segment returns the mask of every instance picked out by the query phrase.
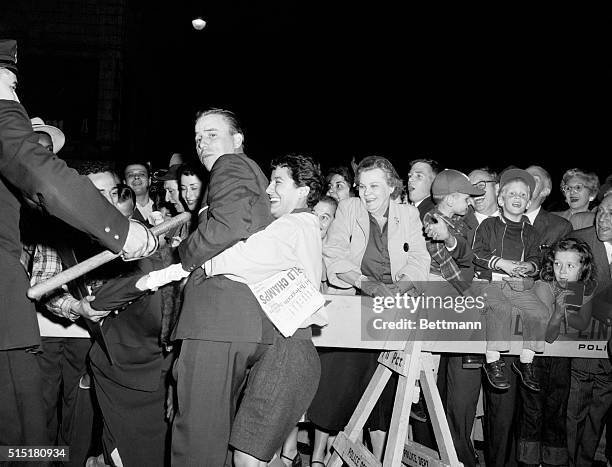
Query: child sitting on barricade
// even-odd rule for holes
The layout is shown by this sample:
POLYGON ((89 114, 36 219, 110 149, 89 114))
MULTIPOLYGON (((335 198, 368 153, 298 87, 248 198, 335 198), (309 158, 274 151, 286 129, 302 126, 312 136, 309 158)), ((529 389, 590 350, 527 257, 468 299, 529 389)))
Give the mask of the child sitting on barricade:
POLYGON ((535 186, 533 175, 522 169, 511 168, 501 173, 498 203, 502 209, 502 216, 485 219, 478 227, 475 233, 473 248, 476 277, 489 282, 483 283, 481 290, 486 299, 486 362, 484 369, 489 383, 497 389, 508 389, 510 384, 500 352, 509 351, 513 309, 517 310, 523 325, 523 346, 518 364, 513 363, 512 368, 520 377, 523 384, 532 391, 538 392, 540 388, 532 364, 535 353, 543 351, 548 314, 547 307, 536 297, 533 287, 540 261, 539 236, 525 215, 535 186))

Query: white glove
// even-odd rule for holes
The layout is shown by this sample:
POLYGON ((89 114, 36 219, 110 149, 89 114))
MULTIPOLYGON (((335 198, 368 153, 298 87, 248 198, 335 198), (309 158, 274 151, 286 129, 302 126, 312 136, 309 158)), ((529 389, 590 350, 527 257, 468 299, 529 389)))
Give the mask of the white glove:
POLYGON ((171 282, 178 281, 188 276, 190 272, 184 270, 181 264, 173 264, 163 269, 151 272, 137 281, 136 286, 140 291, 149 290, 156 290, 160 287, 165 285, 171 282))

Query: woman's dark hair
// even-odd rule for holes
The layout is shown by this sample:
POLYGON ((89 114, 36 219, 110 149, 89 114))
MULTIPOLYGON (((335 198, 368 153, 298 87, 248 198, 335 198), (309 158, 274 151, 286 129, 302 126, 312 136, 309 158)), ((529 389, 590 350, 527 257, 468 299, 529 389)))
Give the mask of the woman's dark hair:
POLYGON ((128 186, 124 184, 119 184, 116 186, 117 192, 117 203, 123 203, 128 201, 132 201, 133 205, 136 206, 136 197, 134 191, 128 186))
POLYGON ((388 185, 393 188, 391 195, 391 199, 397 199, 402 194, 403 188, 403 182, 399 175, 389 160, 381 156, 367 156, 359 164, 357 168, 356 177, 358 183, 361 172, 378 168, 384 172, 386 179, 388 185))
POLYGON ((544 281, 553 282, 555 279, 554 269, 553 267, 556 253, 562 251, 575 252, 579 254, 581 263, 583 268, 579 280, 585 284, 585 290, 593 290, 596 283, 596 268, 594 258, 591 249, 587 243, 581 240, 572 238, 567 238, 558 241, 547 250, 544 256, 540 276, 544 281))
POLYGON ((334 175, 339 175, 344 178, 344 179, 348 185, 352 195, 355 195, 354 188, 354 177, 351 169, 345 166, 341 166, 337 167, 334 167, 328 170, 325 179, 328 185, 330 184, 332 179, 334 175))
POLYGON ((271 170, 284 167, 288 169, 288 172, 297 187, 302 187, 306 186, 310 188, 307 200, 307 207, 313 208, 324 193, 324 182, 319 163, 314 161, 313 157, 296 154, 289 154, 273 160, 271 164, 271 170))
POLYGON ((182 164, 179 168, 177 174, 177 180, 180 187, 180 180, 183 175, 190 176, 197 176, 203 184, 205 181, 205 176, 204 171, 188 164, 182 164))

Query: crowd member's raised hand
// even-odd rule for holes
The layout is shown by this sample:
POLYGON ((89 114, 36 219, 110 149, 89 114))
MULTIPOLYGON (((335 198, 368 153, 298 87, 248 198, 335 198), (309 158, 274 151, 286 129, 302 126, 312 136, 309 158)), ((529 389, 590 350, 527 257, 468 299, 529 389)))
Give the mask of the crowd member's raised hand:
POLYGON ((71 311, 76 314, 93 322, 98 322, 107 316, 110 312, 110 310, 96 310, 91 307, 90 302, 95 300, 95 296, 87 296, 82 299, 73 303, 75 304, 71 305, 71 311))

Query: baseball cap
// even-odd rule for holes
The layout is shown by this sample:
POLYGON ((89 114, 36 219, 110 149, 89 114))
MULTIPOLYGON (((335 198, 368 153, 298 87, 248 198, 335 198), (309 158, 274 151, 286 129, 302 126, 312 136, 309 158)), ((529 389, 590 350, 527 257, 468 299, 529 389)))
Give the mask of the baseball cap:
POLYGON ((6 68, 17 74, 18 71, 17 66, 17 41, 12 39, 0 39, 0 68, 6 68))
POLYGON ((509 181, 518 179, 523 181, 530 189, 530 193, 533 195, 535 188, 536 183, 534 177, 530 173, 525 170, 517 168, 512 167, 505 170, 500 174, 500 181, 499 185, 500 191, 509 181))
POLYGON ((32 127, 34 132, 42 132, 48 134, 51 138, 53 146, 53 152, 57 153, 61 150, 65 143, 65 136, 63 132, 59 129, 55 127, 50 125, 46 125, 42 119, 38 117, 31 118, 32 127))
POLYGON ((486 192, 472 185, 467 175, 459 171, 452 169, 446 169, 437 174, 433 182, 431 189, 433 194, 437 196, 443 196, 454 193, 461 193, 476 196, 481 196, 486 192))

